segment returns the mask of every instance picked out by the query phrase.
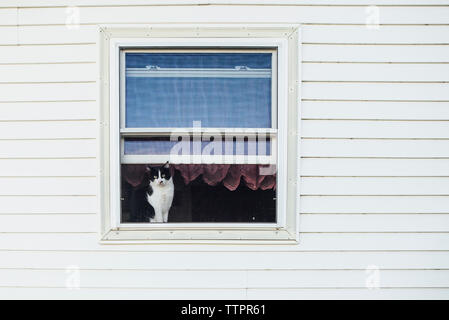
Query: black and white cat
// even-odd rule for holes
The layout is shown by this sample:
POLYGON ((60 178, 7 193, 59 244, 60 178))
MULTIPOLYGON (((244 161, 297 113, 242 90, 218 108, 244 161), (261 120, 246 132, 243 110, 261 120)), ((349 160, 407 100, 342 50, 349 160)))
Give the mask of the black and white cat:
POLYGON ((174 192, 174 187, 173 178, 171 177, 169 164, 167 161, 165 164, 159 167, 147 167, 147 170, 149 178, 149 183, 146 194, 146 201, 154 210, 154 215, 150 218, 150 222, 157 223, 168 222, 169 211, 173 202, 174 192))

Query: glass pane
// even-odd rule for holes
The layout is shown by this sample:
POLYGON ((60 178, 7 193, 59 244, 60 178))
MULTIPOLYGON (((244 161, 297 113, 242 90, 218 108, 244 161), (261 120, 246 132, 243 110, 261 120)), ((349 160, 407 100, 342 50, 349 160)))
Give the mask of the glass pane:
POLYGON ((127 52, 126 56, 126 95, 125 126, 129 128, 169 128, 166 135, 157 133, 158 136, 123 136, 123 161, 140 164, 121 164, 121 219, 122 223, 207 222, 240 223, 276 223, 276 158, 275 137, 261 132, 260 128, 272 128, 272 68, 272 53, 224 52, 213 52, 205 53, 145 52, 131 53, 127 52), (257 128, 234 133, 221 129, 216 132, 207 129, 201 135, 177 133, 175 128, 257 128), (173 155, 198 155, 215 157, 170 157, 173 155), (164 165, 153 162, 169 158, 171 162, 164 165))
POLYGON ((121 199, 122 216, 121 223, 211 223, 215 222, 230 223, 276 223, 276 167, 252 164, 170 164, 166 170, 160 170, 161 164, 127 164, 123 164, 121 170, 122 174, 121 199), (158 213, 161 207, 167 209, 167 213, 158 213), (163 180, 163 184, 159 184, 159 180, 163 180))
POLYGON ((126 116, 125 123, 126 127, 151 127, 156 128, 169 127, 192 127, 194 121, 199 121, 200 127, 219 128, 271 128, 272 124, 272 94, 272 53, 162 53, 126 53, 126 116))

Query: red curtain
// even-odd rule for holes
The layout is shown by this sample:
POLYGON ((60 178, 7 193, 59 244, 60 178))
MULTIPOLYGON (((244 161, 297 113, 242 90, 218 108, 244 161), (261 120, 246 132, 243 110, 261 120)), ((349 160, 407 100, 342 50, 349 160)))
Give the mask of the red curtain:
MULTIPOLYGON (((175 170, 181 175, 185 183, 188 184, 194 180, 201 176, 202 180, 207 184, 211 186, 217 185, 221 183, 228 189, 232 191, 236 190, 239 185, 243 183, 249 188, 253 190, 262 189, 260 190, 276 189, 276 175, 270 166, 253 164, 170 164, 172 175, 176 174, 175 170)), ((139 186, 143 181, 146 175, 146 165, 142 164, 129 164, 127 165, 122 165, 122 174, 125 180, 130 184, 135 187, 139 186)))

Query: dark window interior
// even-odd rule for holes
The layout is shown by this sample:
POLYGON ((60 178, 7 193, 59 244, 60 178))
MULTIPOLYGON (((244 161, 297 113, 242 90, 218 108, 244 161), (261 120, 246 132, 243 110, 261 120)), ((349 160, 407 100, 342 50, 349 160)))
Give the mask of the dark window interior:
MULTIPOLYGON (((193 222, 199 223, 203 222, 242 223, 254 222, 255 223, 272 223, 276 222, 276 191, 272 189, 268 190, 252 190, 242 183, 233 191, 229 190, 221 184, 214 186, 209 186, 199 177, 187 185, 186 185, 183 180, 176 171, 173 178, 175 188, 174 199, 169 214, 168 222, 186 223, 193 222)), ((140 201, 145 197, 146 189, 145 183, 139 186, 133 187, 122 178, 122 223, 144 223, 149 221, 143 212, 135 209, 131 210, 133 201, 140 201)))

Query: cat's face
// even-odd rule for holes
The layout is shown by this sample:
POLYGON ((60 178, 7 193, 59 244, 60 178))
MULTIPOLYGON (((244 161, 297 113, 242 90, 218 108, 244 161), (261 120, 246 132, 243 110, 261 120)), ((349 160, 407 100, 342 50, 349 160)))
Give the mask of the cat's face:
POLYGON ((169 164, 167 163, 163 165, 158 167, 147 167, 147 169, 149 173, 150 185, 154 186, 156 185, 161 186, 165 186, 171 178, 169 164))

